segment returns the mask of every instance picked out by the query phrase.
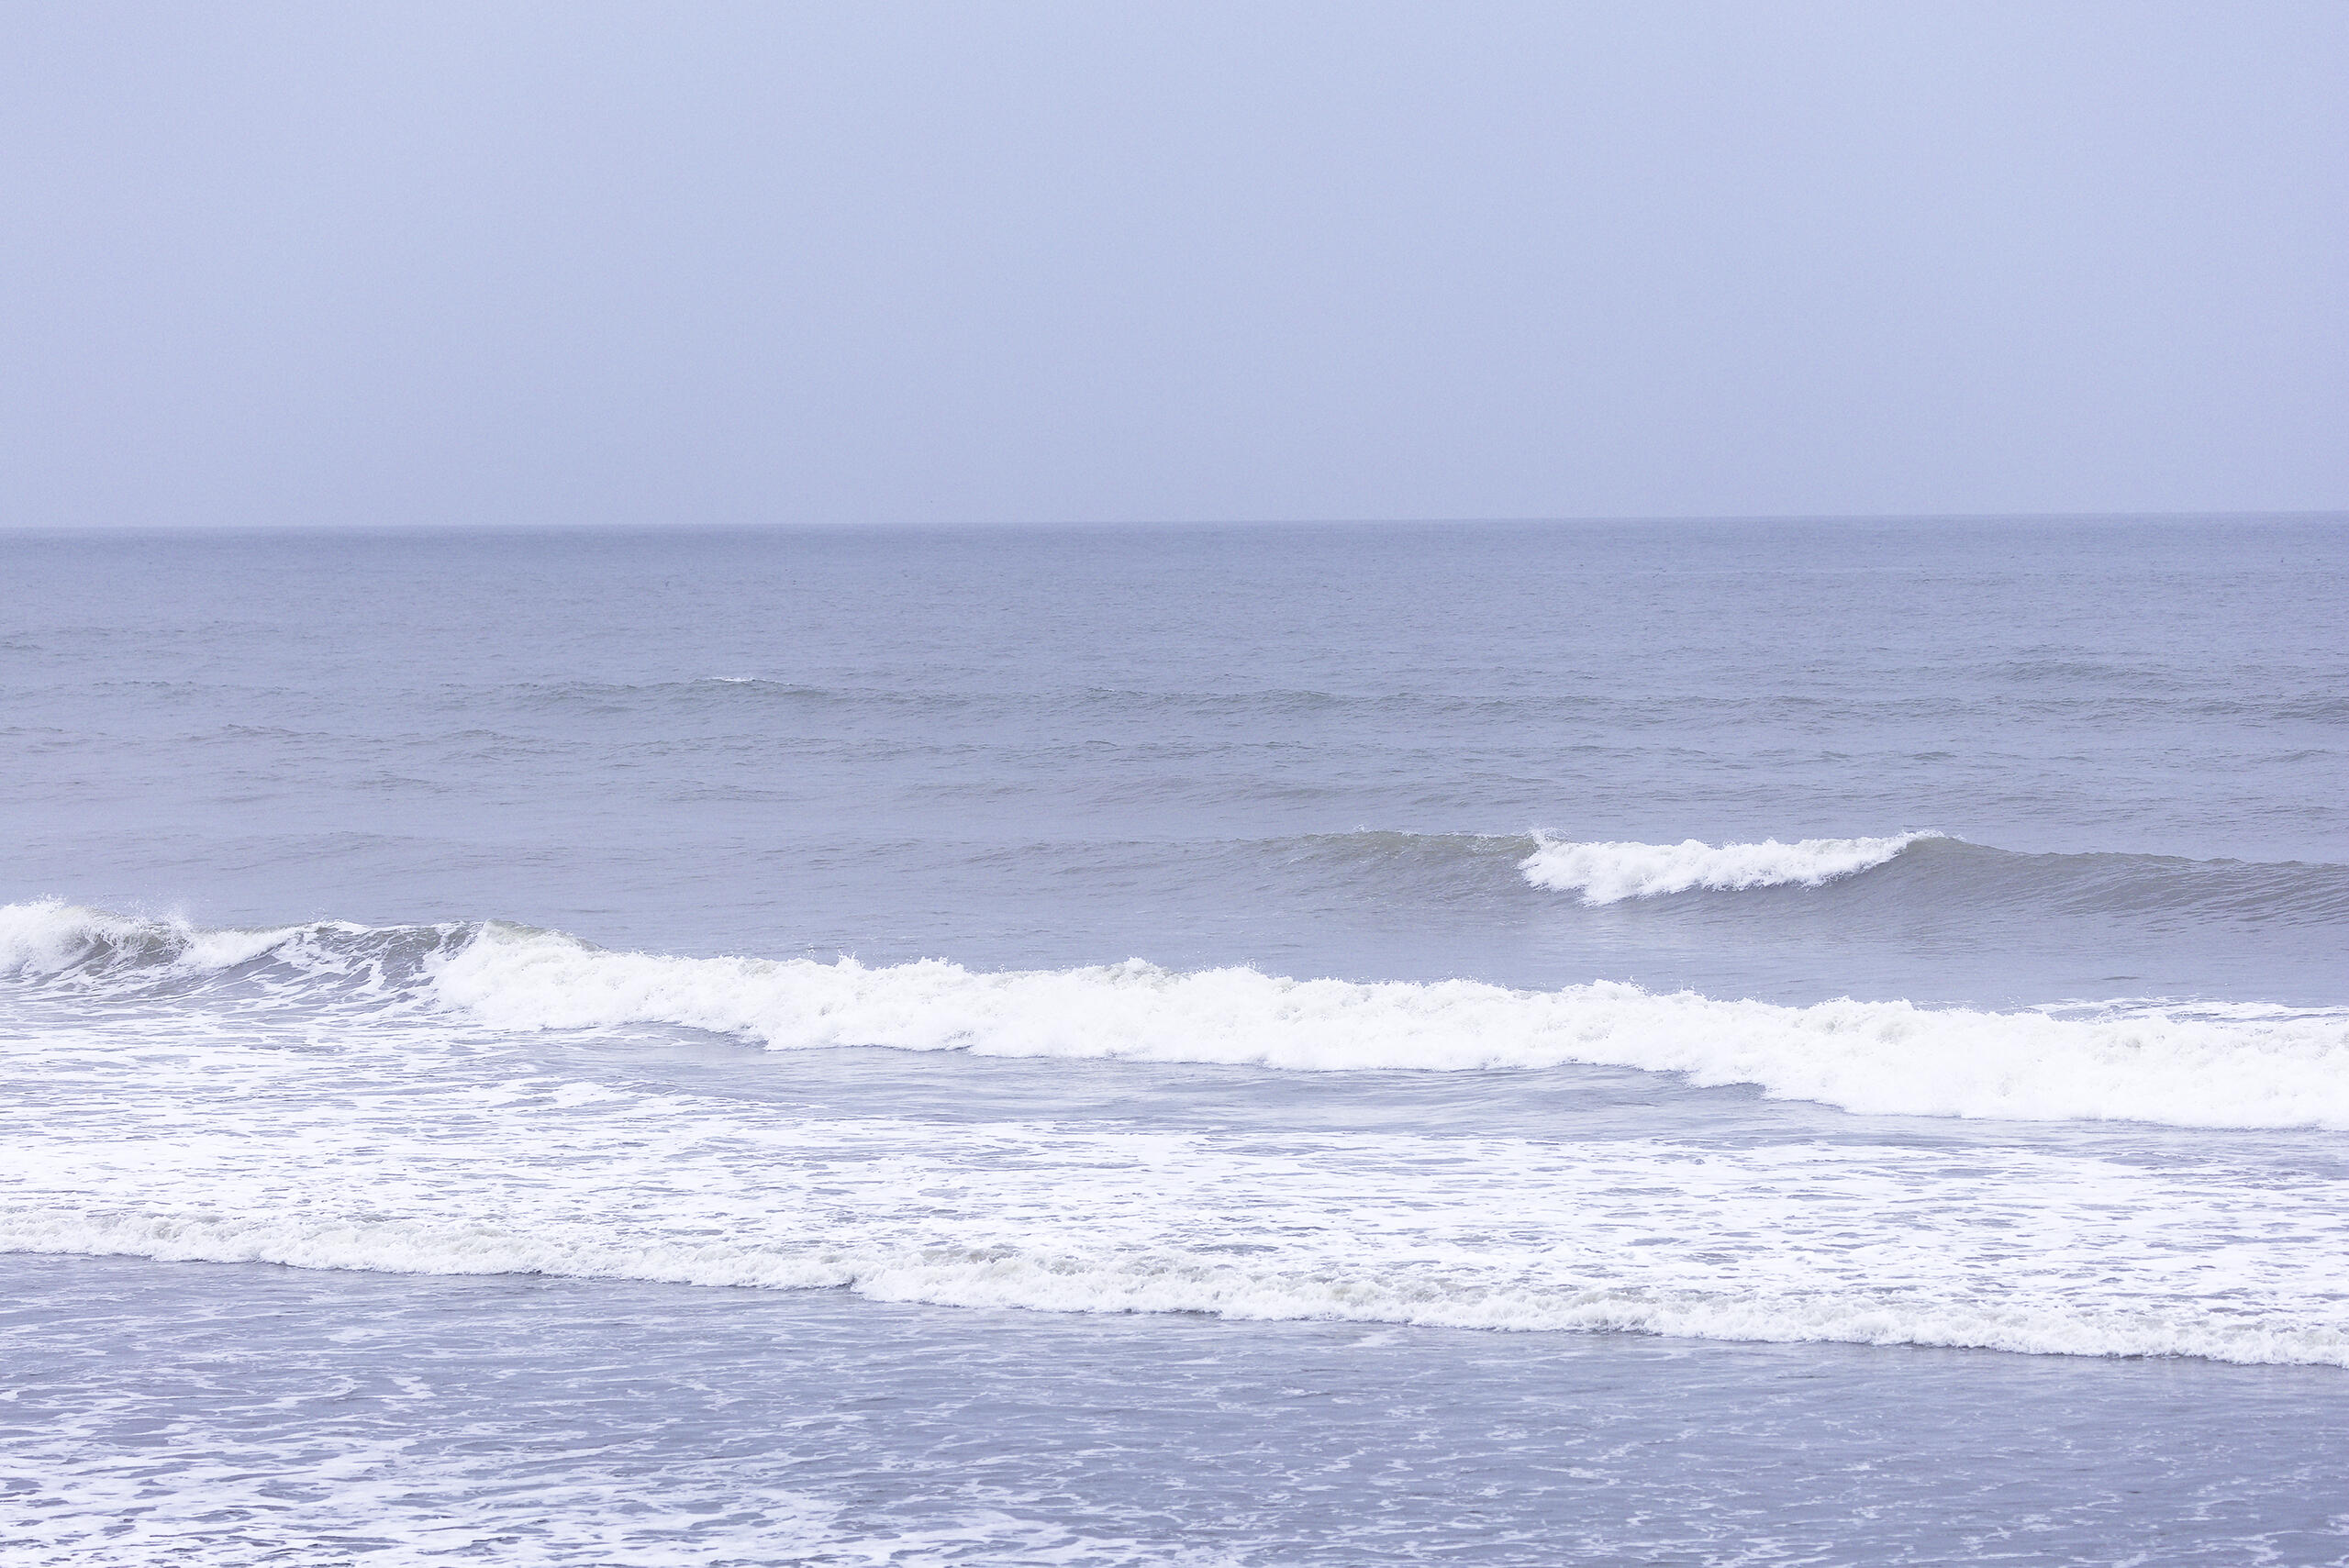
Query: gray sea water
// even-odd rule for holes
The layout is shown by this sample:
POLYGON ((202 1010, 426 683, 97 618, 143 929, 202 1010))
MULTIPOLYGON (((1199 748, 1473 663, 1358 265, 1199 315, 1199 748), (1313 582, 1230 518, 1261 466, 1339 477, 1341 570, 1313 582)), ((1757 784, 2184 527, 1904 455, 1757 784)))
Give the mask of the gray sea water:
POLYGON ((2337 520, 0 536, 0 1535, 8 1562, 2331 1562, 2349 1556, 2349 528, 2337 520))

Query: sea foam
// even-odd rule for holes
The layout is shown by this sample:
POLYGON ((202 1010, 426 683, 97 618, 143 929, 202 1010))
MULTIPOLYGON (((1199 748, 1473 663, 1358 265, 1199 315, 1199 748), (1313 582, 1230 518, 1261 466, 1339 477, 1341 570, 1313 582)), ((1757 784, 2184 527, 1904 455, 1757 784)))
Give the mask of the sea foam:
POLYGON ((1787 1138, 1715 1140, 1661 1095, 1656 1137, 1577 1124, 1293 1117, 1297 1096, 1257 1077, 1223 1084, 1264 1113, 1237 1127, 989 1093, 990 1073, 935 1064, 951 1112, 802 1095, 748 1052, 679 1076, 629 1046, 639 1026, 695 1025, 785 1049, 837 1045, 1331 1069, 1452 1070, 1609 1061, 1883 1110, 2343 1126, 2343 1019, 2256 1007, 2059 1018, 1848 1002, 1790 1008, 1599 984, 1534 993, 1466 982, 1369 984, 1145 965, 987 973, 940 962, 893 966, 626 954, 523 927, 295 928, 236 936, 57 907, 12 911, 17 968, 0 1001, 0 1248, 447 1274, 523 1273, 856 1292, 892 1300, 1087 1312, 1176 1312, 1508 1329, 1618 1329, 1724 1338, 1973 1345, 2026 1351, 2349 1363, 2349 1317, 2337 1286, 2345 1218, 2336 1162, 2284 1140, 1882 1129, 1796 1118, 1787 1138), (533 1038, 539 1029, 613 1029, 610 1050, 533 1038))
POLYGON ((2345 1213, 2332 1170, 2240 1155, 2154 1161, 2006 1142, 1737 1144, 1300 1126, 1278 1133, 1066 1117, 809 1116, 796 1103, 611 1078, 593 1098, 562 1092, 577 1081, 502 1052, 376 1053, 324 1041, 265 1051, 195 1033, 159 1040, 140 1029, 108 1050, 31 1061, 0 1051, 0 1070, 42 1087, 43 1113, 0 1118, 0 1249, 450 1275, 526 1273, 735 1287, 846 1289, 884 1300, 1073 1312, 1209 1314, 1239 1319, 1330 1318, 1469 1329, 1618 1330, 1731 1339, 1967 1345, 2038 1353, 2205 1356, 2240 1362, 2349 1362, 2349 1328, 2335 1275, 2345 1213))
POLYGON ((1610 981, 1532 992, 1467 980, 1419 984, 1288 979, 1239 967, 1180 973, 1141 962, 1056 971, 981 972, 935 959, 896 966, 608 952, 561 935, 495 925, 428 969, 436 998, 496 1027, 522 1030, 669 1024, 731 1034, 779 1050, 862 1045, 995 1055, 1232 1064, 1303 1071, 1513 1069, 1582 1063, 1679 1073, 1698 1086, 1754 1084, 1774 1096, 1814 1100, 1859 1113, 2030 1119, 2124 1119, 2187 1126, 2349 1129, 2349 1014, 2275 1007, 2114 1007, 2067 1016, 2042 1010, 1998 1012, 1841 999, 1804 1007, 1650 991, 1610 981))
POLYGON ((1897 1344, 1993 1350, 2035 1355, 2189 1357, 2238 1363, 2349 1365, 2349 1332, 2337 1322, 2296 1320, 2288 1311, 2228 1313, 2188 1304, 2129 1310, 1885 1292, 1679 1290, 1608 1283, 1577 1288, 1531 1282, 1452 1278, 1427 1264, 1285 1270, 1276 1263, 1236 1264, 1210 1254, 980 1246, 777 1248, 702 1237, 646 1244, 597 1239, 580 1224, 551 1224, 527 1233, 454 1219, 440 1223, 80 1215, 30 1210, 0 1218, 0 1251, 222 1262, 262 1262, 309 1269, 449 1276, 517 1273, 753 1289, 843 1289, 881 1302, 1115 1315, 1175 1313, 1245 1321, 1330 1320, 1486 1330, 1633 1333, 1736 1341, 1897 1344))
POLYGON ((1920 840, 1944 837, 1937 833, 1911 832, 1888 837, 1806 840, 1786 844, 1772 839, 1756 843, 1708 844, 1693 839, 1674 845, 1622 841, 1564 841, 1537 833, 1535 850, 1520 866, 1527 882, 1541 888, 1581 893, 1585 903, 1592 906, 1701 889, 1730 891, 1784 885, 1813 886, 1883 864, 1920 840))

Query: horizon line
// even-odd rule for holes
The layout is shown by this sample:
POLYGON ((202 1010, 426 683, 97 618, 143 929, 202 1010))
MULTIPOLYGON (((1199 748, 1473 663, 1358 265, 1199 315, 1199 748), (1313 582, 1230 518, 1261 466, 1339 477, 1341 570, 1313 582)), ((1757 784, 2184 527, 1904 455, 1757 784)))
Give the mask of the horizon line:
POLYGON ((745 521, 553 520, 362 522, 290 521, 83 522, 52 523, 0 521, 0 535, 307 533, 395 534, 441 532, 732 532, 861 529, 969 531, 1360 528, 1546 527, 1733 524, 1740 525, 2045 523, 2349 522, 2349 506, 2332 508, 2025 511, 2001 512, 1845 512, 1597 514, 1375 517, 947 519, 867 518, 745 521))

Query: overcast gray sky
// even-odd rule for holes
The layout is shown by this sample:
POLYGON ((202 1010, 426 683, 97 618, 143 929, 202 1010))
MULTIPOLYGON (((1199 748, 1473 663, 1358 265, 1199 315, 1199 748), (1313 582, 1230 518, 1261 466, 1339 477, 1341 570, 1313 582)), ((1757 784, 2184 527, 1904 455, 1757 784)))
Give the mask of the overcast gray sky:
POLYGON ((0 517, 14 525, 1325 518, 2349 508, 2349 4, 1278 5, 122 5, 7 4, 0 75, 0 517))

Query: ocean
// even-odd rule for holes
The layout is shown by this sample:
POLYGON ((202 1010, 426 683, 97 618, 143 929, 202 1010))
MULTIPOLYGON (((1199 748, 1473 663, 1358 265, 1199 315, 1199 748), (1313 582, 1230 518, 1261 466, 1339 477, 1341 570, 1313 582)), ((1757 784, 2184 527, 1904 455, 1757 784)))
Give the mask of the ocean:
POLYGON ((0 547, 0 1561, 15 1563, 1275 1564, 2342 1562, 2349 1554, 2349 527, 2338 519, 6 534, 0 547))

